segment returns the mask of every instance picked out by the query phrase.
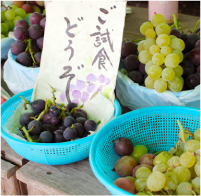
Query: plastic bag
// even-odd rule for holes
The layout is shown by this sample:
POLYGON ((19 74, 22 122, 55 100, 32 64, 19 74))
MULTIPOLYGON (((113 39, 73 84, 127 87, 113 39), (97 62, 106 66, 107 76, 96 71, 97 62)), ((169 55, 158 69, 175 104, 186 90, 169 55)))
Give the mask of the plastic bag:
POLYGON ((157 106, 185 106, 189 107, 200 108, 200 85, 195 88, 194 90, 190 90, 177 93, 174 93, 170 91, 166 91, 162 93, 159 93, 154 90, 146 88, 135 83, 129 78, 124 74, 119 71, 117 76, 116 91, 116 95, 122 105, 127 107, 133 110, 146 107, 157 106))
POLYGON ((8 52, 11 46, 15 41, 14 39, 10 37, 6 37, 6 38, 1 39, 1 61, 3 59, 7 59, 8 57, 8 52))
POLYGON ((40 68, 31 68, 23 66, 15 61, 15 59, 16 57, 12 54, 10 50, 9 49, 8 56, 8 60, 5 62, 4 67, 4 79, 9 89, 15 94, 17 94, 26 90, 34 88, 39 72, 40 68))

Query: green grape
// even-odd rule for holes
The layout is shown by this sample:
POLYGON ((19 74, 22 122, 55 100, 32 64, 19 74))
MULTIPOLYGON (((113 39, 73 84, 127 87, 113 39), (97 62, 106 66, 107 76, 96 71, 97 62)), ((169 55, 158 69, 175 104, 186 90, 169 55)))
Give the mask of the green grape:
POLYGON ((146 76, 145 82, 144 82, 146 87, 150 89, 154 89, 154 86, 155 80, 148 76, 147 78, 146 76))
POLYGON ((178 51, 183 51, 185 47, 185 44, 183 40, 178 38, 175 38, 170 41, 170 45, 169 45, 171 49, 180 50, 178 51))
MULTIPOLYGON (((173 68, 174 72, 175 72, 175 76, 179 77, 181 77, 181 76, 183 73, 183 68, 179 65, 175 68, 173 68)), ((180 79, 181 79, 182 78, 180 78, 180 79)))
POLYGON ((148 73, 148 69, 155 64, 151 61, 153 60, 151 60, 147 62, 145 66, 145 72, 148 73))
POLYGON ((157 45, 152 45, 149 49, 150 52, 153 56, 155 53, 159 53, 160 51, 160 47, 157 45))
POLYGON ((161 48, 160 52, 166 56, 169 54, 171 54, 171 48, 169 46, 165 46, 161 48))
POLYGON ((1 22, 1 34, 3 31, 3 26, 1 22))
MULTIPOLYGON (((188 132, 184 132, 184 136, 185 142, 187 140, 189 136, 188 132)), ((183 139, 181 137, 181 130, 179 133, 179 139, 183 139)))
POLYGON ((156 165, 163 163, 163 164, 167 164, 167 161, 172 157, 174 156, 170 153, 164 151, 164 152, 159 153, 154 159, 153 164, 156 165))
MULTIPOLYGON (((185 143, 182 141, 181 140, 179 145, 180 147, 184 152, 185 143)), ((186 139, 185 139, 186 142, 190 140, 186 139)))
POLYGON ((194 191, 199 194, 200 194, 200 177, 195 177, 197 178, 193 179, 191 183, 194 188, 194 191))
POLYGON ((164 187, 166 183, 166 178, 164 174, 158 171, 154 172, 149 176, 147 180, 147 184, 148 188, 152 191, 159 191, 164 188, 164 187))
POLYGON ((147 178, 140 178, 135 181, 135 186, 137 191, 144 190, 148 191, 146 190, 148 190, 147 183, 147 178))
POLYGON ((178 66, 179 64, 179 60, 180 62, 179 56, 176 54, 170 54, 166 56, 165 61, 165 65, 170 68, 174 68, 178 66))
POLYGON ((4 33, 5 37, 8 37, 9 32, 5 32, 7 33, 4 33))
POLYGON ((159 93, 161 93, 167 90, 167 82, 162 78, 160 78, 156 80, 154 84, 154 89, 159 93))
POLYGON ((193 179, 197 177, 196 172, 195 174, 194 166, 190 168, 188 168, 191 174, 191 179, 193 179))
POLYGON ((196 155, 196 162, 200 162, 200 149, 199 149, 195 151, 196 155))
POLYGON ((200 128, 199 128, 194 132, 194 136, 195 140, 200 141, 200 128))
POLYGON ((200 177, 200 162, 197 162, 194 167, 194 168, 196 175, 200 177))
POLYGON ((5 16, 7 20, 13 20, 15 17, 15 15, 14 11, 10 9, 11 10, 7 10, 5 13, 5 16))
POLYGON ((173 38, 177 38, 177 37, 173 35, 169 35, 170 40, 175 39, 173 38))
POLYGON ((172 54, 177 54, 178 55, 180 60, 179 62, 180 64, 183 60, 183 53, 181 51, 177 50, 172 50, 172 54))
POLYGON ((15 16, 19 16, 23 18, 26 16, 26 11, 24 9, 20 8, 19 8, 17 9, 16 9, 14 13, 15 13, 15 16))
POLYGON ((1 23, 1 29, 3 26, 3 31, 0 33, 5 34, 9 31, 9 26, 5 23, 1 23))
POLYGON ((167 165, 162 163, 162 164, 155 165, 152 170, 152 172, 154 172, 158 171, 164 173, 168 170, 168 169, 167 165))
POLYGON ((165 19, 163 15, 159 14, 154 14, 152 18, 152 22, 155 27, 157 27, 159 24, 164 23, 165 23, 165 19))
POLYGON ((180 92, 181 91, 183 87, 183 83, 181 79, 180 78, 175 76, 175 78, 173 80, 169 81, 168 82, 168 88, 173 92, 180 92))
POLYGON ((6 10, 1 10, 1 22, 4 22, 6 19, 5 14, 6 10))
POLYGON ((173 69, 171 68, 165 68, 164 70, 163 68, 162 74, 162 78, 166 81, 170 81, 174 79, 175 77, 175 73, 173 69))
POLYGON ((19 8, 18 7, 18 6, 15 5, 11 5, 12 10, 14 11, 19 8))
POLYGON ((128 176, 124 177, 130 179, 134 184, 136 180, 136 178, 132 176, 131 176, 128 176))
POLYGON ((153 29, 153 24, 150 22, 145 22, 140 26, 140 30, 141 34, 145 35, 145 32, 149 29, 153 29))
POLYGON ((183 153, 180 157, 180 161, 181 165, 185 166, 185 167, 189 168, 193 166, 194 166, 195 162, 196 162, 196 158, 194 154, 189 152, 187 152, 183 153))
POLYGON ((143 50, 139 53, 138 57, 139 61, 144 64, 145 64, 149 61, 152 60, 152 56, 150 52, 147 50, 143 50))
POLYGON ((156 65, 162 65, 164 63, 165 59, 164 55, 160 53, 155 53, 152 58, 152 62, 156 65))
POLYGON ((5 38, 5 35, 1 34, 1 39, 5 38))
POLYGON ((8 26, 9 27, 9 31, 12 31, 14 27, 13 21, 9 20, 6 20, 5 22, 8 26))
POLYGON ((160 34, 157 38, 156 40, 156 44, 161 48, 165 46, 168 46, 170 43, 170 37, 169 39, 168 35, 164 34, 160 34))
POLYGON ((150 195, 148 194, 143 192, 139 192, 134 195, 150 195))
POLYGON ((138 52, 142 52, 140 51, 144 50, 144 42, 141 42, 138 46, 137 50, 138 48, 138 52))
POLYGON ((170 153, 176 156, 179 156, 184 152, 181 147, 177 147, 177 151, 175 147, 173 147, 169 149, 169 153, 170 153))
POLYGON ((167 161, 167 165, 172 168, 175 168, 181 165, 180 162, 180 158, 178 156, 174 156, 172 157, 167 161))
POLYGON ((152 173, 150 169, 146 167, 140 167, 136 170, 136 174, 135 174, 137 179, 142 178, 148 178, 151 173, 152 173))
POLYGON ((143 155, 148 153, 148 150, 146 146, 142 145, 136 145, 134 148, 134 149, 131 155, 129 156, 131 156, 136 160, 139 165, 140 161, 140 160, 143 155))
POLYGON ((149 49, 151 46, 156 44, 156 40, 154 39, 146 39, 144 43, 144 45, 143 45, 145 50, 149 50, 149 49))
POLYGON ((176 190, 176 189, 178 185, 178 179, 175 173, 171 172, 166 172, 165 175, 166 179, 166 183, 164 189, 167 190, 176 190))
POLYGON ((193 195, 193 193, 191 189, 192 189, 192 185, 188 182, 183 182, 179 184, 176 190, 177 194, 180 195, 193 195))
POLYGON ((165 23, 162 23, 158 25, 157 26, 155 30, 157 35, 158 36, 162 34, 164 34, 169 35, 170 33, 170 26, 169 25, 165 23))
POLYGON ((162 68, 158 65, 154 65, 149 68, 147 74, 148 72, 148 74, 151 78, 157 80, 155 79, 159 79, 162 73, 162 68))
POLYGON ((154 39, 156 36, 156 34, 154 30, 152 29, 147 29, 145 33, 146 38, 150 39, 154 39))
POLYGON ((188 168, 187 168, 183 166, 179 166, 177 167, 172 171, 177 175, 179 183, 184 182, 188 182, 189 181, 191 177, 191 173, 188 168))
POLYGON ((193 152, 193 153, 200 148, 200 142, 196 140, 191 140, 187 141, 184 147, 184 150, 187 152, 193 152))
POLYGON ((22 19, 22 17, 20 16, 16 16, 13 21, 14 26, 15 25, 17 21, 22 19))
POLYGON ((180 78, 183 84, 184 84, 184 80, 180 75, 179 79, 180 78))

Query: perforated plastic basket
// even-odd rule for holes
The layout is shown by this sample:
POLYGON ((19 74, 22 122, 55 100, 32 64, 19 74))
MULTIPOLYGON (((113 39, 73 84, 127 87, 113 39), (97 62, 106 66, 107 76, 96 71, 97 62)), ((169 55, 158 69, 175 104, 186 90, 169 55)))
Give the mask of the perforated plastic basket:
POLYGON ((117 118, 112 120, 97 133, 91 145, 89 159, 91 168, 95 175, 102 184, 114 195, 132 195, 112 184, 118 177, 116 173, 112 171, 112 170, 117 159, 120 159, 116 154, 113 149, 113 145, 112 141, 120 137, 125 137, 130 139, 134 144, 134 146, 140 144, 147 146, 150 153, 161 151, 167 151, 176 144, 175 143, 178 139, 179 127, 176 120, 180 120, 184 128, 190 128, 190 131, 194 132, 198 128, 200 127, 200 109, 196 109, 187 107, 177 106, 157 106, 155 107, 143 108, 124 114, 117 118))
MULTIPOLYGON (((1 109, 1 135, 7 142, 14 151, 23 157, 31 161, 36 162, 41 164, 54 165, 60 165, 67 164, 79 161, 84 159, 89 156, 89 151, 91 143, 93 139, 96 134, 74 141, 58 143, 51 143, 47 144, 41 143, 33 143, 29 142, 21 141, 10 136, 5 132, 4 133, 3 127, 5 123, 9 118, 16 108, 22 101, 21 96, 28 100, 31 100, 33 89, 30 89, 14 96, 9 99, 4 103, 2 104, 1 109)), ((118 117, 121 113, 121 108, 119 103, 116 99, 114 103, 115 110, 114 117, 118 117)))

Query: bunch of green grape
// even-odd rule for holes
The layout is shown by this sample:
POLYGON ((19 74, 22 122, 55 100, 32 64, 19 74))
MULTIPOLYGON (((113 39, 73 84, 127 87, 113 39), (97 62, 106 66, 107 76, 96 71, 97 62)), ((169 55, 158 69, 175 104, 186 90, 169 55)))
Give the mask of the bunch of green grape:
POLYGON ((1 39, 7 37, 8 37, 9 30, 10 31, 12 31, 14 27, 16 22, 19 20, 23 19, 26 15, 26 11, 24 9, 20 8, 19 9, 16 5, 12 5, 6 10, 1 10, 1 39))
POLYGON ((183 54, 182 52, 185 48, 185 44, 183 40, 178 38, 173 35, 169 35, 171 30, 169 25, 165 23, 165 19, 163 15, 159 14, 155 14, 152 19, 152 22, 144 22, 140 27, 140 31, 147 39, 138 45, 138 51, 139 53, 138 58, 141 63, 145 64, 145 70, 148 76, 145 80, 145 86, 150 89, 154 89, 158 92, 161 93, 167 90, 174 92, 179 92, 182 90, 184 82, 183 78, 181 77, 183 73, 183 68, 179 65, 183 60, 183 54))
POLYGON ((114 141, 114 149, 117 155, 121 156, 116 162, 113 169, 119 177, 113 182, 116 186, 130 193, 137 195, 200 195, 200 127, 193 133, 189 131, 189 129, 186 130, 185 131, 179 120, 178 122, 180 129, 179 135, 179 140, 174 147, 170 148, 168 152, 164 151, 156 153, 157 155, 149 153, 146 151, 140 149, 137 158, 131 154, 133 148, 134 148, 133 152, 136 151, 129 139, 125 138, 120 138, 114 141))

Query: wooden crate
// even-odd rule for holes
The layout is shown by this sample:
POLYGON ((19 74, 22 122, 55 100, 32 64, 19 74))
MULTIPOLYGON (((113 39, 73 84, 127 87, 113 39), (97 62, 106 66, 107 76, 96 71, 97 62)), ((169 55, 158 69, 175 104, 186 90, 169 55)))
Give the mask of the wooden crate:
POLYGON ((102 185, 94 175, 90 167, 88 159, 86 159, 81 161, 74 163, 66 165, 54 166, 43 165, 31 162, 29 162, 18 170, 17 169, 16 175, 17 179, 22 182, 26 183, 27 187, 28 195, 111 195, 109 191, 102 185))

